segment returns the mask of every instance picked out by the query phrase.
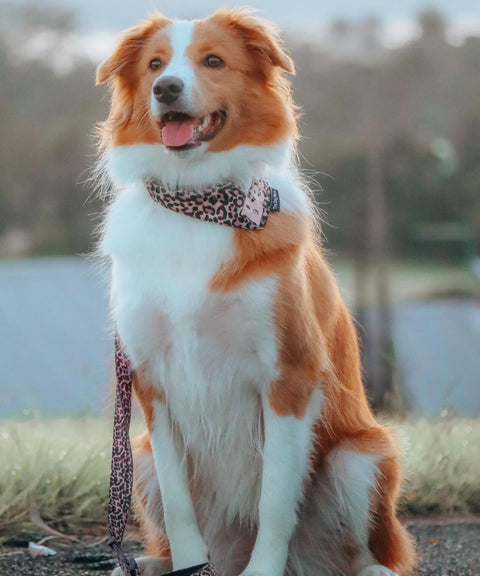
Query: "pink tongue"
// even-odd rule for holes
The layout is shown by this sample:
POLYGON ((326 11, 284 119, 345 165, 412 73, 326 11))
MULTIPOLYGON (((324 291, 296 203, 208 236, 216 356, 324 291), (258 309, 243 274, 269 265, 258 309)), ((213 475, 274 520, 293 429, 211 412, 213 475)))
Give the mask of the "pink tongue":
POLYGON ((195 122, 195 118, 187 118, 180 120, 169 120, 162 129, 162 140, 165 145, 171 147, 178 147, 187 144, 193 137, 194 126, 195 122))

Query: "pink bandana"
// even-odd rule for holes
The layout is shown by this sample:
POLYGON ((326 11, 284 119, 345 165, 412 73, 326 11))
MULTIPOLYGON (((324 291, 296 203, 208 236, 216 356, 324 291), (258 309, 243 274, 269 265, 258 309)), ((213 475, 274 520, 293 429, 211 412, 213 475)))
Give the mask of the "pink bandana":
POLYGON ((172 190, 156 179, 150 178, 145 181, 145 185, 152 199, 168 209, 203 221, 250 230, 264 229, 269 213, 281 211, 278 191, 270 186, 263 180, 253 180, 249 189, 245 190, 240 184, 232 182, 211 186, 198 190, 194 188, 179 188, 172 190))

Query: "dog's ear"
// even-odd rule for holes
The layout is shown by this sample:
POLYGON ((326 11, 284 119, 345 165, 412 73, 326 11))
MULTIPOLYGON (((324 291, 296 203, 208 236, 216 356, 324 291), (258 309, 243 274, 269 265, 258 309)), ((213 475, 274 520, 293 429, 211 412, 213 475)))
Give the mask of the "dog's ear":
POLYGON ((122 35, 112 55, 105 60, 98 66, 96 76, 96 84, 99 85, 110 81, 130 64, 136 61, 140 51, 152 34, 159 30, 168 23, 168 20, 159 14, 158 14, 141 23, 126 30, 122 35))
POLYGON ((253 53, 257 61, 261 64, 263 69, 270 67, 278 67, 290 74, 295 75, 295 70, 294 65, 292 60, 285 50, 278 31, 276 27, 268 21, 254 15, 250 9, 221 9, 214 15, 225 21, 226 20, 229 27, 237 31, 244 41, 246 47, 249 52, 253 53))

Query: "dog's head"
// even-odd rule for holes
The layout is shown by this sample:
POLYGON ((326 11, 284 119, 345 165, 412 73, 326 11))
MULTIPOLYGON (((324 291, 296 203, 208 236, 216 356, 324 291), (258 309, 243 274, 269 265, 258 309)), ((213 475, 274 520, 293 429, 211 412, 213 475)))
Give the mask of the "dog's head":
POLYGON ((157 15, 125 32, 113 54, 98 67, 97 84, 109 82, 112 92, 112 102, 110 114, 102 129, 102 142, 104 147, 138 144, 161 144, 175 153, 187 156, 194 150, 197 158, 202 151, 217 152, 230 150, 240 145, 267 146, 295 139, 297 135, 295 113, 289 84, 283 73, 294 73, 293 63, 283 48, 275 28, 267 22, 244 10, 220 10, 207 19, 194 21, 176 21, 157 15))

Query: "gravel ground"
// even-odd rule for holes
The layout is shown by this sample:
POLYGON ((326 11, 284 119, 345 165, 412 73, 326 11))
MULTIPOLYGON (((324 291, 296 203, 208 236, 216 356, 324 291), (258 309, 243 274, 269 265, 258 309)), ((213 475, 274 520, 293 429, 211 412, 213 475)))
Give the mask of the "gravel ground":
POLYGON ((480 519, 459 521, 443 521, 417 520, 406 522, 409 530, 416 539, 420 560, 415 576, 480 576, 480 519))
MULTIPOLYGON (((480 519, 452 521, 447 520, 416 519, 405 522, 417 542, 421 562, 414 576, 480 576, 480 519)), ((78 545, 64 546, 53 540, 44 544, 58 551, 56 556, 32 559, 25 548, 26 540, 10 541, 8 546, 0 547, 0 576, 108 576, 114 565, 109 549, 104 545, 99 544, 82 547, 78 545)), ((128 553, 137 553, 141 547, 133 542, 128 544, 128 553)))

